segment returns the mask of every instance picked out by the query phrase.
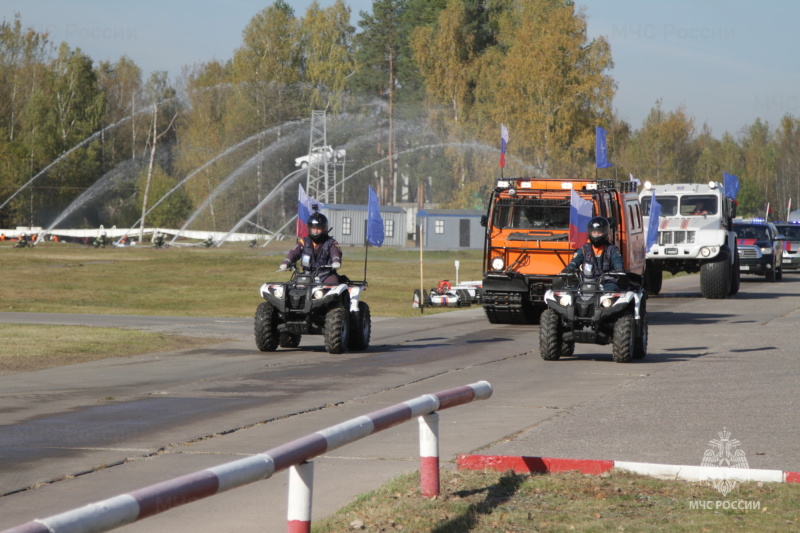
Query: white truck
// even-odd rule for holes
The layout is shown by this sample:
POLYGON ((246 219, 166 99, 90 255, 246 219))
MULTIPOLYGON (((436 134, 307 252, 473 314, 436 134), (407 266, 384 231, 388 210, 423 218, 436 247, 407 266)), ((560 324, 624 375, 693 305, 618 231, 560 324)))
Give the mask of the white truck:
POLYGON ((295 159, 295 166, 301 168, 306 168, 311 164, 320 164, 325 162, 326 158, 329 164, 341 163, 344 161, 346 154, 346 150, 340 149, 335 150, 329 145, 325 146, 312 148, 311 152, 307 155, 302 156, 295 159))
POLYGON ((649 226, 652 195, 655 190, 656 201, 661 205, 658 226, 658 240, 646 254, 645 286, 649 293, 657 295, 661 290, 664 270, 673 274, 681 272, 692 273, 700 272, 701 294, 708 299, 720 299, 738 294, 740 283, 739 257, 737 247, 736 234, 733 230, 733 219, 736 215, 734 200, 725 195, 723 185, 713 181, 706 184, 689 183, 653 185, 649 182, 645 183, 640 195, 645 232, 649 226))

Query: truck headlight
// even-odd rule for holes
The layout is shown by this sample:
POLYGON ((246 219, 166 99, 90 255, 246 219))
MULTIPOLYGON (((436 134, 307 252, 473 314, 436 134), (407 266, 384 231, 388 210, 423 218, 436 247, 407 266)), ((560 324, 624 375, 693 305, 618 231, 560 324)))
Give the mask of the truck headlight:
POLYGON ((773 252, 772 248, 766 247, 761 247, 761 250, 762 254, 769 255, 773 253, 773 252))
POLYGON ((493 270, 499 271, 503 270, 504 266, 504 260, 500 257, 494 257, 491 262, 491 266, 493 270))

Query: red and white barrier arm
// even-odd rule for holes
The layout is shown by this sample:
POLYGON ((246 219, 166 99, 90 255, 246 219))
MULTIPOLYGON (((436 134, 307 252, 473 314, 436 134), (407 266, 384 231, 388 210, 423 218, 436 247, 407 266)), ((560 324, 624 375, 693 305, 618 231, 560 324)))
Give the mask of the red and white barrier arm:
POLYGON ((91 531, 97 533, 110 530, 206 497, 270 477, 275 473, 308 461, 312 458, 414 418, 478 400, 487 399, 492 395, 492 387, 487 381, 475 383, 423 396, 338 424, 256 455, 169 480, 43 519, 38 519, 7 530, 1 533, 58 533, 78 531, 91 531))

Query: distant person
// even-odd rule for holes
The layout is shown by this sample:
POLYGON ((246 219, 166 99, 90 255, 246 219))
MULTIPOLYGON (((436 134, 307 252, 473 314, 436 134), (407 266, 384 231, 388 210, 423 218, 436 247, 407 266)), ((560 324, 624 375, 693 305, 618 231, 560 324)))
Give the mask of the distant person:
MULTIPOLYGON (((610 223, 605 217, 595 217, 590 220, 587 227, 589 241, 576 251, 572 259, 561 272, 564 273, 572 273, 579 269, 583 272, 585 279, 596 280, 603 274, 611 272, 624 273, 624 262, 619 248, 609 240, 610 223)), ((619 285, 612 281, 608 281, 603 284, 604 291, 619 291, 619 285)))
POLYGON ((153 246, 156 248, 162 248, 164 245, 164 236, 160 231, 156 231, 153 236, 152 243, 153 241, 153 246))
POLYGON ((712 213, 704 200, 700 200, 696 203, 694 211, 690 214, 695 216, 708 215, 712 213))
POLYGON ((280 270, 286 270, 300 259, 303 272, 312 272, 321 267, 330 266, 319 271, 319 277, 324 284, 338 284, 340 280, 337 271, 341 267, 342 253, 336 240, 330 236, 327 217, 316 211, 307 219, 307 224, 309 233, 307 237, 298 239, 298 244, 289 252, 280 266, 280 270))
POLYGON ((18 247, 23 248, 31 245, 28 237, 26 233, 24 232, 19 235, 17 242, 14 247, 18 247))

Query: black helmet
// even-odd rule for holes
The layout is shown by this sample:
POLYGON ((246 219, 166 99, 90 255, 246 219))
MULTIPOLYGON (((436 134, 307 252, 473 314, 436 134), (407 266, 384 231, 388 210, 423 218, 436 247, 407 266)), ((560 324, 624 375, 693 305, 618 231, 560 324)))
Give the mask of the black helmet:
POLYGON ((589 221, 587 229, 590 242, 594 245, 601 245, 608 242, 609 227, 610 227, 608 220, 603 217, 594 217, 589 221), (600 233, 597 235, 593 235, 593 233, 600 233))
POLYGON ((328 237, 328 220, 326 216, 318 212, 314 212, 307 220, 307 224, 310 236, 313 242, 318 243, 322 242, 328 237), (320 233, 315 235, 311 230, 314 228, 322 229, 320 233))

